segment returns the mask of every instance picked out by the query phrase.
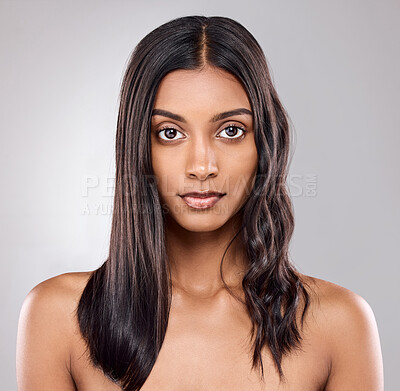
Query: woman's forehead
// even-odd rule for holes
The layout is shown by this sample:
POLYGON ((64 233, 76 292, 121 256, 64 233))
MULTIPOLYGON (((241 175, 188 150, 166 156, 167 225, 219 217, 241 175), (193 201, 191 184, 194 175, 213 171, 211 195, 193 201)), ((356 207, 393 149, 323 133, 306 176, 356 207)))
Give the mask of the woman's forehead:
POLYGON ((165 105, 173 106, 188 107, 199 105, 217 107, 226 106, 230 108, 243 107, 250 109, 250 104, 245 90, 239 81, 231 74, 221 69, 215 68, 207 67, 200 70, 176 70, 169 73, 162 79, 158 88, 155 101, 155 107, 168 110, 165 105))

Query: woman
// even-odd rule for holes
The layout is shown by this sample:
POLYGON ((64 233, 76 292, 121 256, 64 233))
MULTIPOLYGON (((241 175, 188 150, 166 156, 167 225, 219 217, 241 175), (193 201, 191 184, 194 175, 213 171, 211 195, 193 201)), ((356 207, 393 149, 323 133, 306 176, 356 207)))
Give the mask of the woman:
POLYGON ((383 390, 383 369, 378 332, 371 308, 360 296, 334 284, 299 273, 289 259, 288 248, 294 225, 292 206, 285 186, 290 140, 287 115, 272 84, 263 51, 249 31, 232 19, 221 17, 187 16, 165 23, 146 36, 134 50, 123 81, 116 139, 116 184, 109 256, 102 266, 90 273, 66 273, 40 283, 28 295, 21 310, 17 349, 17 378, 20 391, 73 390, 262 390, 353 390, 374 391, 383 390))

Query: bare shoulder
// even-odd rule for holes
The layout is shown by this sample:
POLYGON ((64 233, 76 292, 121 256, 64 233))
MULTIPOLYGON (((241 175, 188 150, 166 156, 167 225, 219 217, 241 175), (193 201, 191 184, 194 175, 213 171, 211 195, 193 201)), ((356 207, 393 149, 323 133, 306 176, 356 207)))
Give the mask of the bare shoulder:
POLYGON ((33 287, 26 297, 22 306, 21 315, 42 319, 44 323, 49 327, 57 321, 56 331, 63 334, 64 340, 75 331, 76 324, 75 319, 75 311, 82 293, 92 272, 70 272, 58 275, 45 280, 33 287), (48 322, 44 322, 45 318, 48 322), (49 323, 51 318, 53 321, 49 323))
POLYGON ((371 323, 375 324, 375 319, 374 314, 368 302, 363 297, 352 291, 346 288, 331 282, 317 278, 303 275, 303 280, 309 288, 311 303, 310 309, 313 317, 317 317, 320 324, 326 327, 331 326, 337 327, 344 323, 348 326, 356 328, 367 326, 371 326, 371 323))
POLYGON ((313 299, 319 302, 325 308, 331 304, 342 302, 342 304, 356 303, 360 304, 366 302, 361 296, 350 290, 346 288, 331 282, 325 280, 310 276, 304 275, 302 273, 301 277, 303 282, 305 282, 306 286, 310 288, 309 291, 313 299))
POLYGON ((76 332, 75 310, 82 292, 90 275, 90 272, 65 273, 48 279, 34 286, 26 296, 20 310, 17 338, 17 381, 19 390, 43 390, 57 389, 61 383, 65 390, 75 390, 69 369, 71 348, 73 339, 76 332))
POLYGON ((36 285, 31 291, 42 289, 46 289, 50 290, 55 289, 60 291, 79 289, 83 287, 91 276, 92 272, 88 272, 69 272, 60 274, 45 280, 36 285))
POLYGON ((66 309, 71 309, 78 302, 82 292, 92 272, 68 272, 52 277, 41 282, 32 288, 24 300, 23 307, 30 307, 34 306, 37 310, 43 307, 55 313, 60 312, 60 315, 66 314, 66 309))
MULTIPOLYGON (((79 301, 82 292, 92 272, 71 272, 58 275, 45 280, 33 287, 26 296, 22 305, 20 317, 30 320, 34 319, 38 322, 42 319, 57 321, 57 328, 54 329, 63 332, 73 321, 72 314, 79 301)), ((50 327, 53 323, 44 322, 50 327)))
POLYGON ((310 321, 322 336, 330 357, 330 376, 326 387, 327 391, 339 389, 344 390, 383 390, 383 369, 381 349, 379 335, 375 316, 370 305, 363 297, 348 289, 328 281, 308 276, 301 276, 309 288, 310 296, 310 321))

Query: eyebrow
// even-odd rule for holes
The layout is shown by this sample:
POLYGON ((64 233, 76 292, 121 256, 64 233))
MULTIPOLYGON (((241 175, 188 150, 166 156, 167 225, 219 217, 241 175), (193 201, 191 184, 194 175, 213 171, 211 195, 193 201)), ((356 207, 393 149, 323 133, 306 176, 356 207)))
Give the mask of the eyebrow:
MULTIPOLYGON (((236 109, 220 113, 213 116, 210 120, 210 122, 216 122, 223 119, 236 115, 252 115, 253 113, 249 110, 245 108, 239 108, 237 109, 236 109)), ((185 118, 179 115, 166 110, 160 109, 153 109, 152 114, 152 116, 156 115, 160 115, 166 117, 185 123, 187 123, 186 122, 185 118)))

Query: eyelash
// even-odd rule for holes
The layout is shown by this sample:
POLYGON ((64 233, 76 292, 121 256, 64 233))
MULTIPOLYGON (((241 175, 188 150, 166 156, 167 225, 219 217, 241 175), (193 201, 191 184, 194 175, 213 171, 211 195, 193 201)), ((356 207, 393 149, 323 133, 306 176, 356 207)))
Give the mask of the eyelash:
MULTIPOLYGON (((238 137, 230 138, 222 137, 225 139, 229 142, 237 142, 237 141, 242 139, 246 136, 247 130, 243 127, 236 125, 232 124, 228 124, 221 132, 231 127, 233 128, 240 129, 243 133, 242 135, 238 137)), ((169 130, 174 130, 178 132, 179 132, 179 130, 172 126, 168 125, 156 131, 157 137, 162 131, 169 130)), ((165 143, 169 143, 174 141, 178 141, 172 139, 168 141, 164 139, 162 139, 158 137, 161 142, 165 143)))

